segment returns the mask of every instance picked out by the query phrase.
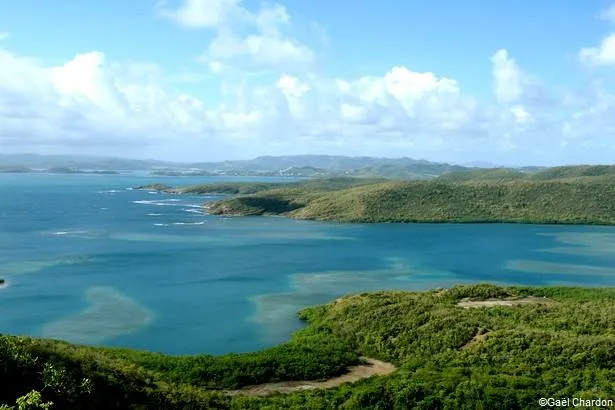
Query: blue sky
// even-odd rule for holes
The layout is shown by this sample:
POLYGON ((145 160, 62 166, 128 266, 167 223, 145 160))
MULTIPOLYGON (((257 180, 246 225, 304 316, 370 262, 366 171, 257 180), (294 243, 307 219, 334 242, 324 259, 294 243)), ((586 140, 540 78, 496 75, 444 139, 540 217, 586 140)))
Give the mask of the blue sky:
POLYGON ((196 160, 244 158, 260 155, 315 153, 419 157, 433 160, 459 162, 481 160, 510 164, 529 163, 608 162, 615 151, 615 105, 613 68, 615 61, 615 6, 604 0, 529 1, 443 0, 288 0, 277 3, 248 0, 88 1, 66 0, 4 0, 0 5, 0 148, 7 152, 86 153, 196 160))

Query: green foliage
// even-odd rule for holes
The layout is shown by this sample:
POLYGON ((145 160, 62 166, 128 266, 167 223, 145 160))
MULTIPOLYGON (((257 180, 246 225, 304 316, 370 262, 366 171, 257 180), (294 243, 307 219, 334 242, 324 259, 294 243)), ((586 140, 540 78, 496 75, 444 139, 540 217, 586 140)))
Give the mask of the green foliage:
POLYGON ((516 296, 517 292, 516 289, 497 286, 489 284, 475 284, 477 285, 456 286, 448 290, 446 294, 456 300, 467 298, 475 300, 483 300, 495 298, 502 298, 516 296))
MULTIPOLYGON (((562 179, 577 179, 581 178, 587 180, 593 177, 611 177, 615 176, 615 165, 578 165, 576 166, 561 166, 527 172, 509 168, 468 169, 447 173, 437 177, 438 180, 445 181, 459 182, 476 181, 500 181, 527 180, 544 181, 562 179)), ((612 178, 605 179, 612 181, 612 178)))
POLYGON ((242 196, 209 205, 209 212, 213 214, 256 215, 285 215, 296 218, 325 220, 341 222, 473 222, 548 223, 577 224, 615 224, 615 180, 604 177, 586 179, 539 181, 522 180, 506 182, 450 182, 434 180, 426 181, 383 182, 326 191, 318 187, 303 185, 296 188, 267 190, 251 195, 242 196))
POLYGON ((437 177, 437 180, 442 181, 458 182, 471 181, 510 181, 528 178, 528 174, 514 169, 502 168, 493 168, 491 169, 470 169, 447 173, 437 177))
POLYGON ((596 177, 615 176, 615 165, 582 165, 578 166, 565 166, 553 167, 536 173, 531 176, 532 179, 539 180, 561 179, 565 178, 596 177))
POLYGON ((28 390, 35 389, 43 392, 45 398, 51 400, 61 408, 82 409, 145 408, 190 408, 192 402, 198 408, 206 401, 216 409, 231 398, 211 390, 232 389, 255 384, 290 380, 325 379, 343 374, 349 365, 359 364, 359 355, 335 336, 308 328, 295 334, 288 343, 258 352, 246 354, 232 354, 216 357, 207 355, 185 356, 174 356, 127 349, 97 348, 72 345, 64 342, 5 336, 0 337, 0 386, 0 402, 11 402, 28 390))
POLYGON ((304 309, 299 316, 309 321, 309 326, 294 335, 288 343, 256 353, 219 356, 174 356, 130 350, 76 346, 61 342, 4 336, 0 337, 0 402, 15 403, 20 396, 36 407, 51 401, 55 408, 88 409, 407 409, 517 409, 536 408, 539 397, 615 397, 615 289, 507 287, 480 284, 425 292, 381 292, 352 295, 327 304, 304 309), (271 381, 325 378, 343 372, 344 367, 357 361, 357 353, 389 361, 399 366, 397 373, 384 377, 376 377, 330 389, 299 391, 291 394, 260 397, 226 395, 221 389, 271 381), (549 303, 464 309, 456 305, 461 300, 533 296, 549 298, 549 303))
POLYGON ((245 354, 229 354, 216 357, 208 355, 184 356, 175 356, 124 349, 97 349, 108 357, 125 360, 157 373, 160 378, 173 383, 184 383, 214 389, 233 389, 245 386, 264 383, 291 380, 324 379, 344 373, 347 367, 360 362, 357 353, 350 349, 335 336, 316 333, 309 329, 294 334, 291 342, 258 352, 245 354))
POLYGON ((4 405, 0 405, 0 410, 50 410, 53 406, 53 402, 43 402, 41 393, 37 391, 33 390, 24 396, 20 397, 16 400, 17 408, 12 406, 4 405))

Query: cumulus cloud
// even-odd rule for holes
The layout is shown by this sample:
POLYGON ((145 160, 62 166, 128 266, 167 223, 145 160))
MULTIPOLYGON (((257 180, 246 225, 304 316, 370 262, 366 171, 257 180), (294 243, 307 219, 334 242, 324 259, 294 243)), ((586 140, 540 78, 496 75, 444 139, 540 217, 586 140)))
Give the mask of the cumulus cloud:
MULTIPOLYGON (((539 82, 521 68, 506 50, 498 50, 491 58, 495 104, 467 94, 457 80, 430 72, 418 72, 407 66, 395 66, 384 72, 353 78, 339 78, 285 72, 268 81, 245 79, 236 83, 227 83, 220 101, 213 105, 195 96, 174 90, 175 73, 167 73, 152 63, 109 61, 104 53, 96 51, 79 54, 62 64, 50 65, 0 48, 0 146, 3 152, 41 150, 46 152, 72 150, 132 155, 144 150, 154 156, 202 160, 284 154, 313 153, 426 157, 434 160, 477 159, 523 156, 526 161, 539 162, 549 158, 566 158, 565 153, 577 153, 590 146, 601 147, 600 153, 608 157, 615 134, 615 96, 599 85, 580 98, 572 93, 560 99, 565 102, 555 106, 536 97, 534 89, 539 82)), ((225 59, 209 63, 224 72, 225 59)))
POLYGON ((615 33, 612 33, 603 39, 600 44, 594 47, 587 47, 582 49, 579 53, 579 58, 583 63, 594 66, 609 65, 615 65, 615 33))
POLYGON ((509 57, 506 49, 499 49, 490 59, 493 65, 492 71, 494 83, 494 92, 498 101, 509 103, 514 102, 520 98, 523 92, 523 74, 514 59, 509 57))
POLYGON ((240 0, 184 0, 183 4, 177 8, 170 8, 164 3, 159 3, 157 7, 159 14, 185 27, 211 29, 216 32, 207 49, 198 59, 208 64, 213 73, 220 73, 223 66, 245 68, 246 62, 255 67, 287 69, 312 63, 315 59, 315 52, 294 38, 284 34, 285 29, 291 28, 291 19, 285 7, 279 4, 264 3, 259 10, 253 11, 243 7, 240 0))

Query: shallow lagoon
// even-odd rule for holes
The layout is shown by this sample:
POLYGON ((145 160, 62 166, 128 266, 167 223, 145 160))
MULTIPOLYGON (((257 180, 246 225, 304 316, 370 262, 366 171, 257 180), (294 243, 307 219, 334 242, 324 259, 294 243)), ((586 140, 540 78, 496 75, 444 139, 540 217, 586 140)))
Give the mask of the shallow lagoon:
POLYGON ((343 225, 272 218, 223 218, 199 213, 199 203, 220 197, 174 196, 126 189, 151 182, 163 182, 171 185, 234 180, 239 178, 172 178, 125 175, 9 175, 0 175, 0 276, 8 282, 0 291, 0 334, 24 334, 65 339, 80 343, 128 346, 172 353, 216 353, 250 351, 283 341, 300 325, 294 313, 303 306, 329 301, 343 294, 380 289, 422 289, 485 281, 501 284, 615 286, 615 227, 552 226, 495 224, 483 225, 422 224, 343 225))

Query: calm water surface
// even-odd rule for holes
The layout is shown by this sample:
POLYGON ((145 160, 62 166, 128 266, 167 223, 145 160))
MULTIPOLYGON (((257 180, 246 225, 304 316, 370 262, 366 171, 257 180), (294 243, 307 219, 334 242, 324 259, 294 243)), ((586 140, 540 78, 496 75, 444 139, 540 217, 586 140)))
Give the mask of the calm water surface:
POLYGON ((64 339, 80 343, 125 346, 181 354, 201 352, 215 353, 252 351, 287 339, 300 325, 294 313, 303 306, 325 302, 343 294, 374 289, 423 289, 486 281, 503 284, 615 286, 615 228, 607 227, 515 225, 390 224, 342 225, 264 217, 226 218, 201 214, 199 204, 222 197, 175 196, 128 189, 145 183, 162 182, 172 185, 236 180, 240 178, 172 178, 131 175, 32 175, 0 174, 0 276, 8 282, 0 291, 0 333, 30 335, 64 339))

